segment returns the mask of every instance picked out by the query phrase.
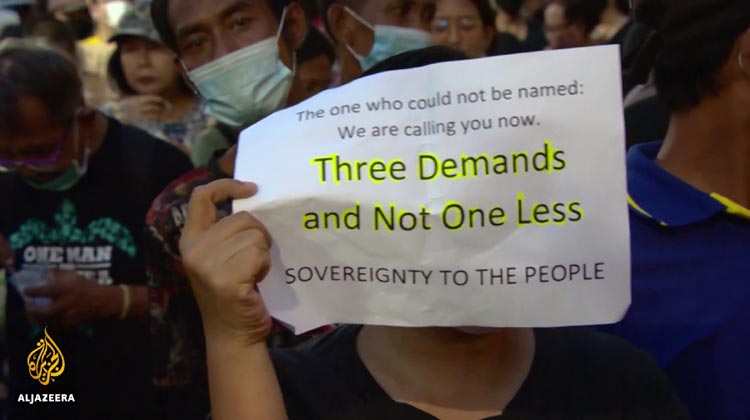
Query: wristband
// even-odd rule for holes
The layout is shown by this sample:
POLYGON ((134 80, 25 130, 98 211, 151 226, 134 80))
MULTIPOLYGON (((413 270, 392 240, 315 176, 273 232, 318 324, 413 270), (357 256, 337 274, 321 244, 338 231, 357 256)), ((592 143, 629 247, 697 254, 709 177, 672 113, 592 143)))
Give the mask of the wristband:
POLYGON ((127 318, 129 312, 131 301, 131 296, 129 286, 122 284, 119 285, 123 293, 123 301, 121 313, 119 319, 123 320, 127 318))

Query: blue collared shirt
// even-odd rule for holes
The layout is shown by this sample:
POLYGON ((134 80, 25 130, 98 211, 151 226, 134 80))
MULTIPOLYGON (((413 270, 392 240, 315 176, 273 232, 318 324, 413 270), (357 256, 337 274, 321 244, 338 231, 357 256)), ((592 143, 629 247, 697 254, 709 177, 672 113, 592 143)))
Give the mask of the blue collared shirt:
POLYGON ((750 210, 716 194, 708 194, 696 189, 667 172, 654 162, 662 142, 633 146, 628 155, 628 169, 633 275, 633 303, 623 322, 603 328, 622 337, 651 353, 666 371, 694 419, 719 420, 750 420, 750 210))

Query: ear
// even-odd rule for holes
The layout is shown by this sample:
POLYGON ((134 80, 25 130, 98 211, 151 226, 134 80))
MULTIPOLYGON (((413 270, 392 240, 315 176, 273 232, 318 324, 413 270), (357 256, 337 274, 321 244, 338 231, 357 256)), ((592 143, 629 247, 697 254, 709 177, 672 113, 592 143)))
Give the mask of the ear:
MULTIPOLYGON (((744 61, 748 64, 750 64, 750 27, 749 29, 744 30, 740 36, 738 40, 737 46, 739 50, 739 54, 742 56, 744 61)), ((750 70, 749 68, 745 70, 750 70)))
POLYGON ((298 50, 303 45, 308 33, 308 25, 307 18, 302 8, 298 2, 291 2, 287 7, 286 11, 283 34, 285 41, 291 50, 294 51, 298 50))
POLYGON ((492 27, 485 27, 484 32, 484 49, 485 53, 488 53, 493 41, 497 33, 496 29, 492 27))
POLYGON ((347 44, 351 42, 350 37, 350 32, 348 21, 349 15, 341 4, 332 4, 327 11, 327 17, 331 32, 331 35, 336 44, 347 44))
POLYGON ((187 68, 183 61, 179 57, 175 56, 174 59, 175 65, 180 75, 184 81, 197 97, 201 97, 197 89, 197 88, 189 77, 187 68))

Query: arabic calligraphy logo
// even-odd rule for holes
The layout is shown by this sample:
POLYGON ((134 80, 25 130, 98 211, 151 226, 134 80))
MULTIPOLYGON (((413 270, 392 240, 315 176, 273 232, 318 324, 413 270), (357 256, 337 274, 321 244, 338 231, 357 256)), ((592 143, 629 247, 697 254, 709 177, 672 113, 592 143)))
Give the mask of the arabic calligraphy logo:
POLYGON ((45 326, 44 334, 44 338, 38 341, 34 350, 28 355, 27 362, 30 376, 35 380, 39 381, 42 385, 46 386, 57 377, 59 377, 65 371, 65 361, 62 352, 54 341, 47 332, 47 328, 45 326))

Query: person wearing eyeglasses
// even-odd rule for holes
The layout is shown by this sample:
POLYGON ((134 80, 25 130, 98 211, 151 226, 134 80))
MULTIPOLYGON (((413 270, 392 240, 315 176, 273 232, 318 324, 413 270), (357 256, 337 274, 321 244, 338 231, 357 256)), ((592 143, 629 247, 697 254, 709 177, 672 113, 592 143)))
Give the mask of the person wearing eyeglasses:
POLYGON ((437 45, 447 46, 459 50, 471 58, 477 58, 492 55, 499 55, 520 52, 522 48, 521 44, 514 36, 505 33, 497 34, 495 27, 496 13, 491 6, 488 0, 437 0, 436 5, 436 12, 431 24, 433 41, 437 45))
POLYGON ((0 236, 5 237, 14 253, 14 262, 0 261, 10 275, 7 310, 7 334, 10 374, 10 418, 28 420, 39 419, 116 420, 153 418, 154 406, 150 376, 146 279, 142 248, 146 212, 155 197, 167 184, 192 168, 189 158, 172 146, 137 129, 123 125, 83 104, 83 88, 77 66, 60 51, 25 40, 6 40, 0 43, 0 210, 0 236), (31 378, 27 358, 45 332, 51 336, 64 356, 65 370, 46 384, 31 378), (27 404, 19 401, 19 394, 73 394, 76 404, 27 404))

